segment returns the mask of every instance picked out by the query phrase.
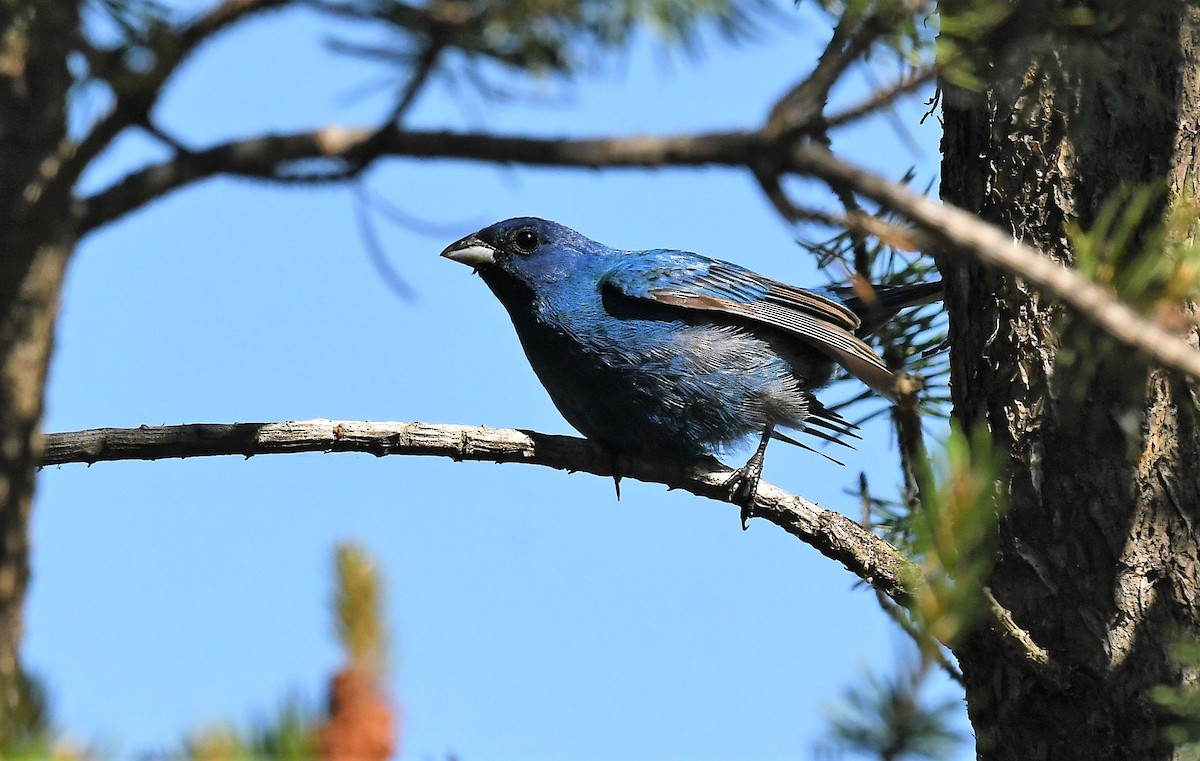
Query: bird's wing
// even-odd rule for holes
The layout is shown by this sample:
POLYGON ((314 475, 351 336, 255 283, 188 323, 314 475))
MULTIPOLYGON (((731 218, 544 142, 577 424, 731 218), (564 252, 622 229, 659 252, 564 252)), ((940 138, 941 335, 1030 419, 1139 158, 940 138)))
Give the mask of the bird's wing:
POLYGON ((894 377, 880 357, 854 333, 860 320, 849 308, 817 293, 780 283, 733 264, 685 252, 657 250, 627 255, 605 274, 601 288, 635 299, 641 299, 684 309, 732 315, 780 330, 825 353, 874 389, 895 401, 894 377))

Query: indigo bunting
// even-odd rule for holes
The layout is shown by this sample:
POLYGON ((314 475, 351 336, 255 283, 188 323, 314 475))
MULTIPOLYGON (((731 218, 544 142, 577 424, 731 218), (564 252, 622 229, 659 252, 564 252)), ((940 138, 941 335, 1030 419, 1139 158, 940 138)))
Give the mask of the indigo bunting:
POLYGON ((766 445, 771 438, 800 443, 776 430, 777 426, 804 431, 832 441, 851 433, 852 425, 819 402, 812 392, 829 382, 836 363, 886 397, 895 400, 894 377, 880 357, 856 334, 864 319, 890 316, 901 307, 938 299, 940 283, 875 289, 871 305, 847 288, 801 289, 769 279, 732 263, 677 250, 617 251, 562 225, 527 216, 499 222, 449 245, 441 255, 474 268, 507 310, 531 366, 565 419, 584 435, 616 453, 685 459, 699 458, 758 433, 762 438, 753 456, 728 482, 732 499, 742 505, 744 528, 761 474, 766 445))

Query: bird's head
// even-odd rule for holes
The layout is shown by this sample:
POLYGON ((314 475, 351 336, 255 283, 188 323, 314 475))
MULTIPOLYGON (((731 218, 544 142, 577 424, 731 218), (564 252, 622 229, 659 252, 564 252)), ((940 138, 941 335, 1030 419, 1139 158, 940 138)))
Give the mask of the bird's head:
POLYGON ((457 241, 442 251, 442 256, 472 267, 493 287, 500 280, 513 279, 533 288, 567 278, 587 262, 612 251, 563 225, 536 217, 519 217, 496 223, 457 241))

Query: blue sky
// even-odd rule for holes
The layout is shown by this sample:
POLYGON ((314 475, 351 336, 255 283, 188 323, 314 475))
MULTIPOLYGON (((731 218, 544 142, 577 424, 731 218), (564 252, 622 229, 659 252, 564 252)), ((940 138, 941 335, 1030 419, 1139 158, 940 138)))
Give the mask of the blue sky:
MULTIPOLYGON (((289 692, 321 700, 326 677, 340 665, 329 612, 332 549, 342 539, 364 543, 385 575, 394 654, 390 687, 402 708, 404 759, 765 759, 810 757, 824 727, 823 708, 867 669, 890 670, 904 642, 852 575, 763 520, 741 532, 736 508, 626 480, 618 503, 610 480, 531 467, 414 458, 308 454, 54 467, 41 473, 34 521, 35 575, 28 607, 26 657, 50 689, 55 715, 67 735, 124 756, 173 745, 198 726, 268 715, 289 692)), ((530 170, 456 162, 391 160, 367 174, 369 189, 440 229, 424 231, 378 223, 384 248, 417 296, 399 301, 371 266, 356 225, 353 193, 346 187, 278 187, 220 178, 173 195, 90 236, 78 249, 64 298, 46 417, 47 431, 147 424, 335 418, 484 424, 571 433, 528 368, 504 311, 470 270, 436 256, 445 244, 490 222, 524 213, 552 218, 619 248, 671 247, 701 251, 801 285, 824 282, 786 227, 744 173, 719 170, 632 171, 530 170)), ((438 83, 418 102, 411 125, 549 135, 662 133, 756 126, 774 101, 810 64, 828 32, 819 16, 803 12, 746 46, 709 44, 702 59, 668 55, 647 40, 572 89, 547 81, 518 103, 463 103, 438 83)), ((156 118, 186 144, 335 123, 365 125, 381 114, 386 98, 360 95, 379 70, 329 55, 321 46, 329 28, 304 11, 268 14, 210 44, 172 81, 156 118)), ((899 480, 887 428, 871 428, 844 468, 779 444, 767 456, 767 479, 831 508, 856 509, 844 492, 864 469, 881 491, 899 480)), ((899 111, 915 147, 886 123, 848 130, 834 144, 844 155, 896 178, 915 164, 921 186, 936 174, 938 129, 916 100, 899 111)), ((149 139, 124 138, 82 182, 91 189, 164 154, 149 139)), ((855 78, 844 98, 866 86, 855 78)))

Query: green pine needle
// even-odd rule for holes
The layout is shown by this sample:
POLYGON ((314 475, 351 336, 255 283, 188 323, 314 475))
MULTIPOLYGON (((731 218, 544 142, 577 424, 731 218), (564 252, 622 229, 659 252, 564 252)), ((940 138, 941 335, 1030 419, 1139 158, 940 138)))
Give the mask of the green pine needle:
POLYGON ((336 549, 336 581, 335 606, 338 639, 348 654, 350 662, 354 667, 376 676, 382 671, 386 658, 386 628, 381 616, 381 580, 373 562, 362 547, 353 543, 343 543, 336 549))

